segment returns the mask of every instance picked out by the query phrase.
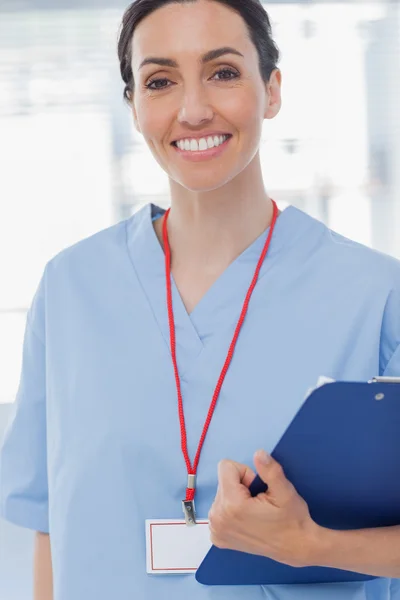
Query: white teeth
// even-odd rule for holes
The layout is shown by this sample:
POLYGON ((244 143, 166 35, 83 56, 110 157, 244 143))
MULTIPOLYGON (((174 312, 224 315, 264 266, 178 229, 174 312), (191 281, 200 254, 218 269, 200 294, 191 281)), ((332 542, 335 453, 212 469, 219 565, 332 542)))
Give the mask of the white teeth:
POLYGON ((212 148, 217 147, 226 141, 229 136, 225 135, 211 137, 206 138, 202 138, 198 140, 192 139, 179 140, 176 144, 180 150, 185 151, 204 151, 212 148))
POLYGON ((208 144, 206 139, 203 138, 199 140, 199 150, 202 151, 207 150, 208 148, 208 144))

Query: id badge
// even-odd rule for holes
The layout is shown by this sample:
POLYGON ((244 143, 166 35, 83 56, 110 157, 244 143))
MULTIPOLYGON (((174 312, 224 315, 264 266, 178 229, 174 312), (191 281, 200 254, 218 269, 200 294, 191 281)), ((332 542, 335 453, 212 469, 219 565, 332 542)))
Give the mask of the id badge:
POLYGON ((147 573, 152 574, 180 574, 195 573, 208 552, 212 546, 208 520, 199 520, 195 526, 188 527, 185 520, 146 520, 146 551, 147 573))

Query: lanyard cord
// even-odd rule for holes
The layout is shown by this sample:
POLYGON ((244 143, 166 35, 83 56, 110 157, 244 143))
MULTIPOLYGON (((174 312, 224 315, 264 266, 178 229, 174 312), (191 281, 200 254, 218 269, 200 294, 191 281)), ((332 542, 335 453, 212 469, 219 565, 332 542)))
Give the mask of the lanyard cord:
MULTIPOLYGON (((229 368, 240 332, 247 313, 250 300, 258 279, 261 268, 268 251, 279 212, 276 204, 273 200, 273 216, 269 233, 259 260, 251 283, 246 295, 242 309, 227 356, 215 389, 206 419, 193 465, 191 463, 188 452, 186 427, 180 378, 177 363, 175 325, 172 301, 171 270, 171 254, 168 237, 167 224, 170 209, 166 212, 163 224, 163 237, 165 256, 166 285, 168 317, 170 333, 170 345, 178 399, 178 407, 181 435, 181 447, 187 469, 188 476, 194 476, 193 482, 196 475, 204 442, 211 422, 224 380, 229 368)), ((195 496, 195 488, 193 483, 193 487, 186 487, 186 501, 193 501, 195 496)))

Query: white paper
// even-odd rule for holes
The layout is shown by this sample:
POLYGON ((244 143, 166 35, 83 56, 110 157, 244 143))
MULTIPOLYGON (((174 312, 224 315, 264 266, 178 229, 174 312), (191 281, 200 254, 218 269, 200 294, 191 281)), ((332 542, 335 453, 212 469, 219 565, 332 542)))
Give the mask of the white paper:
POLYGON ((199 520, 195 526, 187 526, 184 520, 146 520, 146 544, 147 574, 179 574, 196 572, 212 545, 210 537, 209 525, 207 519, 199 520))

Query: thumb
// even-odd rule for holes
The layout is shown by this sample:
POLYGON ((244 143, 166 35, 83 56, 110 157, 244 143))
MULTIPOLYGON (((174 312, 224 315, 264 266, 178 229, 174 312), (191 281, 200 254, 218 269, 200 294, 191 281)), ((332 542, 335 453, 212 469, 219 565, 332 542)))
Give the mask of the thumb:
POLYGON ((268 486, 266 494, 272 496, 277 500, 279 504, 287 502, 292 496, 294 491, 294 487, 286 477, 282 467, 275 459, 263 450, 258 450, 254 456, 254 462, 257 472, 260 477, 268 486))

